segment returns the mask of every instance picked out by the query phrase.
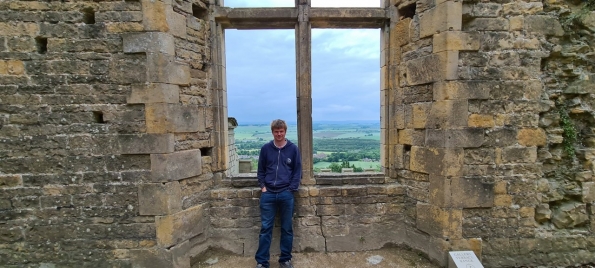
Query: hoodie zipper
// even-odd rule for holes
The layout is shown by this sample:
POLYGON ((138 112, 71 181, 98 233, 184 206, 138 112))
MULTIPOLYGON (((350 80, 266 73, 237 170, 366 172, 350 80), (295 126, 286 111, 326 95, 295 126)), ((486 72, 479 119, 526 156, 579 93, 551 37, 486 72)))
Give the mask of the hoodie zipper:
POLYGON ((281 148, 277 148, 278 150, 277 165, 276 167, 275 180, 273 185, 276 187, 276 184, 278 176, 278 170, 280 162, 280 154, 281 148))

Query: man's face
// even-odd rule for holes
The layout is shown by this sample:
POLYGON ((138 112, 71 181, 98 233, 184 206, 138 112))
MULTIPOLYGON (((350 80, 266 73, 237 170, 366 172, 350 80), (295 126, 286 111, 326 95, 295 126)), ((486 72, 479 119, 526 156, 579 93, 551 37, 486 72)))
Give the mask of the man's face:
POLYGON ((274 140, 278 142, 281 142, 285 140, 285 137, 286 133, 285 129, 281 128, 276 128, 272 131, 274 138, 274 140))

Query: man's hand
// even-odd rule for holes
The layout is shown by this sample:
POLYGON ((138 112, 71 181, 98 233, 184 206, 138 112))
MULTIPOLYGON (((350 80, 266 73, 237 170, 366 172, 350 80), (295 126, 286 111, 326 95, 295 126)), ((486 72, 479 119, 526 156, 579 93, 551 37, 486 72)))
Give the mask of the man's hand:
POLYGON ((266 192, 266 190, 267 192, 266 187, 264 187, 260 190, 263 192, 266 192))

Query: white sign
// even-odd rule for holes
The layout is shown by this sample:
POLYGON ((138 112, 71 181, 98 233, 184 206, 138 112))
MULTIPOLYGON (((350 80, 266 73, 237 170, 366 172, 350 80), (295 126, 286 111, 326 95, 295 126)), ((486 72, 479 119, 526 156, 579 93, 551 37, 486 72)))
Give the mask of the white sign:
POLYGON ((483 268, 483 266, 478 259, 473 251, 450 251, 449 254, 449 261, 448 268, 483 268))

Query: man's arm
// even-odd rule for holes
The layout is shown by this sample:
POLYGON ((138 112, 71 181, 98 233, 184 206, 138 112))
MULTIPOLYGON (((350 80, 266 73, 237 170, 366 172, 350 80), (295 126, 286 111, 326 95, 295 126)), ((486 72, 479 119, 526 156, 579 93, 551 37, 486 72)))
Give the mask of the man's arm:
POLYGON ((301 156, 298 147, 294 143, 295 149, 295 153, 294 160, 295 158, 294 165, 292 175, 289 187, 290 191, 294 192, 298 190, 301 181, 302 175, 302 167, 301 156))
POLYGON ((259 156, 257 168, 257 173, 258 183, 261 189, 265 188, 265 184, 266 168, 266 156, 265 151, 263 146, 260 151, 259 156))

